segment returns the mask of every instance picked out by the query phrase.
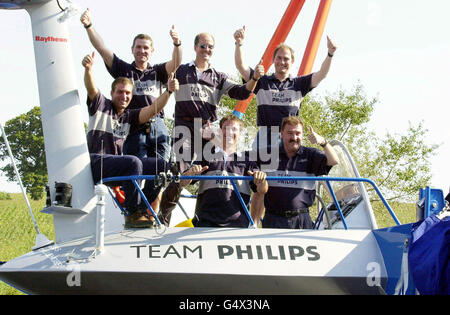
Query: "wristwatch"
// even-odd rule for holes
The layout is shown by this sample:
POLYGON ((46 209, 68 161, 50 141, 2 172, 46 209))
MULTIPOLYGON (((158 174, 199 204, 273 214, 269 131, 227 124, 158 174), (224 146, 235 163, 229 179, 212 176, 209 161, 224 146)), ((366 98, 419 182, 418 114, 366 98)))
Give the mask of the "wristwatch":
POLYGON ((326 139, 325 139, 324 143, 320 144, 320 146, 324 148, 328 143, 326 139))

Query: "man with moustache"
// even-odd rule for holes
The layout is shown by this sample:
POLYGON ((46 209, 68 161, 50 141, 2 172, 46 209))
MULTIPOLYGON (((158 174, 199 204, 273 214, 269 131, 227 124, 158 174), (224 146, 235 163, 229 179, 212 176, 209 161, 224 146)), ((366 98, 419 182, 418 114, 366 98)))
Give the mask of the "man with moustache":
MULTIPOLYGON (((273 181, 269 181, 269 188, 264 199, 265 212, 262 224, 262 228, 310 229, 313 225, 308 208, 313 204, 315 196, 315 181, 309 181, 289 180, 289 177, 296 176, 304 177, 309 176, 314 177, 328 174, 332 166, 339 164, 336 152, 326 139, 318 134, 310 126, 310 133, 308 136, 309 143, 320 145, 324 151, 314 148, 302 146, 303 132, 303 123, 299 117, 295 116, 291 116, 283 119, 281 127, 281 142, 279 150, 279 160, 277 170, 266 170, 264 169, 264 165, 260 165, 261 170, 265 170, 267 176, 286 176, 286 180, 273 181)), ((252 212, 252 216, 255 221, 262 217, 262 212, 252 212)))

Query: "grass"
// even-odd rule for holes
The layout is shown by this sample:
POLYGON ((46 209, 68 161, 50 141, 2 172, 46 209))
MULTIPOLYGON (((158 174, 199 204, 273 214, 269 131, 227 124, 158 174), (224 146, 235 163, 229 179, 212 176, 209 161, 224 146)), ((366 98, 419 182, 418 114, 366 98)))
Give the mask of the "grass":
MULTIPOLYGON (((0 200, 0 261, 6 261, 30 252, 35 243, 36 236, 36 232, 22 194, 16 194, 13 193, 9 194, 11 198, 6 200, 0 200)), ((49 239, 55 240, 53 222, 53 216, 40 213, 45 204, 45 199, 38 201, 33 201, 29 199, 35 217, 42 233, 49 239)), ((415 204, 392 202, 390 205, 396 214, 402 224, 416 221, 415 216, 415 204)), ((373 203, 374 213, 380 228, 391 226, 395 224, 388 212, 384 207, 380 201, 373 203)), ((14 295, 22 293, 0 281, 0 295, 14 295)), ((313 212, 311 217, 316 218, 313 212)))
MULTIPOLYGON (((36 232, 24 199, 22 194, 9 193, 11 199, 0 200, 0 261, 7 261, 31 251, 32 248, 35 244, 36 236, 36 232)), ((41 232, 48 238, 54 240, 53 216, 40 213, 45 204, 45 199, 34 201, 28 197, 35 217, 41 232)), ((0 281, 0 295, 22 294, 20 292, 0 281)))

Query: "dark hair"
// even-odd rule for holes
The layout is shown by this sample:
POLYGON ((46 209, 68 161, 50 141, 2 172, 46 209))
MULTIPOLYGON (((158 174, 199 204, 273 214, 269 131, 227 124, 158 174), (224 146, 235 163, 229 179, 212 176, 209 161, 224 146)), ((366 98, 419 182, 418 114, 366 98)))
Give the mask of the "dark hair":
POLYGON ((274 51, 273 55, 273 59, 274 61, 275 57, 279 50, 289 50, 291 54, 292 63, 293 61, 294 63, 294 50, 289 46, 283 43, 279 44, 274 51))
POLYGON ((137 39, 140 39, 149 40, 151 44, 151 47, 153 47, 153 41, 151 37, 149 35, 145 34, 140 34, 136 35, 133 41, 132 48, 135 46, 135 43, 137 39))
POLYGON ((128 78, 124 77, 118 77, 112 82, 111 87, 111 91, 115 91, 116 85, 118 84, 122 84, 126 85, 127 84, 133 87, 134 87, 134 85, 132 81, 128 78))

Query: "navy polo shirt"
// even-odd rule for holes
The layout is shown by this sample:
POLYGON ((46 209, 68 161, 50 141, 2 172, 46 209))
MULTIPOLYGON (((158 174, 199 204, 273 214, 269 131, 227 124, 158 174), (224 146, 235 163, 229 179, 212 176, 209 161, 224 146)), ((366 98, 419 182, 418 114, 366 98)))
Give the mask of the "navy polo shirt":
POLYGON ((264 201, 266 212, 286 210, 304 209, 309 207, 313 204, 315 196, 315 181, 295 180, 290 180, 289 177, 297 176, 306 177, 314 177, 328 174, 331 168, 327 163, 326 155, 319 149, 301 146, 298 152, 292 158, 288 158, 281 143, 279 151, 279 160, 277 170, 265 170, 261 164, 261 169, 267 173, 267 176, 281 176, 287 178, 284 180, 272 181, 268 181, 269 189, 265 196, 264 201))
MULTIPOLYGON (((200 220, 206 220, 225 227, 248 227, 249 221, 230 181, 225 179, 219 179, 217 180, 203 180, 199 182, 199 189, 196 206, 196 214, 200 220)), ((248 171, 254 171, 259 169, 256 162, 250 161, 249 152, 237 153, 228 156, 221 150, 216 152, 215 158, 211 161, 203 161, 202 166, 206 165, 210 168, 201 175, 234 176, 248 176, 248 171)), ((256 191, 256 185, 248 181, 240 180, 235 182, 245 204, 249 206, 251 190, 256 191)))
POLYGON ((140 109, 131 110, 127 109, 119 116, 113 105, 112 101, 103 96, 99 91, 92 101, 87 100, 89 119, 87 137, 88 149, 90 153, 103 154, 122 155, 123 151, 123 144, 128 134, 136 131, 139 126, 139 115, 140 109))
MULTIPOLYGON (((143 71, 137 68, 134 61, 130 64, 122 60, 115 55, 114 56, 111 69, 107 68, 109 72, 114 78, 121 77, 126 77, 133 81, 134 85, 133 93, 133 97, 128 108, 132 109, 141 108, 152 104, 162 93, 165 89, 168 80, 168 76, 165 67, 165 63, 153 65, 148 64, 147 68, 143 71)), ((163 110, 156 115, 164 119, 164 112, 163 110)))
MULTIPOLYGON (((312 74, 304 76, 296 77, 291 76, 282 82, 280 82, 273 73, 272 75, 263 75, 258 81, 254 91, 257 101, 257 126, 277 126, 281 128, 281 123, 284 118, 290 116, 298 116, 302 100, 305 95, 312 90, 311 83, 312 74)), ((252 68, 250 76, 253 76, 254 71, 252 68)))
POLYGON ((176 76, 179 82, 179 89, 175 94, 176 105, 175 106, 175 125, 181 124, 185 124, 185 118, 200 118, 203 120, 216 121, 218 118, 217 111, 217 107, 223 94, 225 94, 234 99, 243 100, 248 98, 252 92, 248 91, 244 85, 240 85, 229 79, 225 73, 217 71, 213 68, 209 68, 201 73, 198 78, 195 63, 191 63, 182 65, 177 69, 176 76))

